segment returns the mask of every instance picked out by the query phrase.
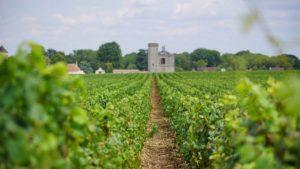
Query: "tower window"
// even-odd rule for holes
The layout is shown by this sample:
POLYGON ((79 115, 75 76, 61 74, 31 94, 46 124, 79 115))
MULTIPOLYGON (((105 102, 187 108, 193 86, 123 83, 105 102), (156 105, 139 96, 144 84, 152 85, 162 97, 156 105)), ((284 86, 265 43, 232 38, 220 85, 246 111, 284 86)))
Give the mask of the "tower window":
POLYGON ((165 58, 161 58, 161 64, 165 64, 165 58))

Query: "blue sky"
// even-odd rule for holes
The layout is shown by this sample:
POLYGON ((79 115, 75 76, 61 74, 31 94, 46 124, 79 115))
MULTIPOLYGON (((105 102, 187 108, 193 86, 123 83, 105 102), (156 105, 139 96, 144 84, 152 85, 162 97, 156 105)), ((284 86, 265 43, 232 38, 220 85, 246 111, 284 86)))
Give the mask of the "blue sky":
MULTIPOLYGON (((167 50, 171 52, 181 52, 186 51, 190 52, 195 49, 200 47, 219 50, 223 53, 228 52, 236 52, 240 50, 248 49, 254 52, 263 53, 273 55, 277 53, 265 39, 261 30, 255 25, 249 32, 245 33, 241 28, 243 16, 249 12, 244 0, 147 0, 44 0, 0 0, 0 45, 4 45, 11 54, 15 53, 17 47, 23 40, 32 40, 41 44, 47 48, 52 48, 64 51, 68 53, 75 49, 96 49, 103 43, 112 41, 116 41, 120 44, 123 54, 135 51, 141 48, 147 48, 147 42, 157 42, 162 45, 166 45, 167 50)), ((265 19, 275 36, 279 38, 284 43, 284 52, 295 54, 300 57, 300 0, 256 0, 254 1, 262 12, 265 19)))

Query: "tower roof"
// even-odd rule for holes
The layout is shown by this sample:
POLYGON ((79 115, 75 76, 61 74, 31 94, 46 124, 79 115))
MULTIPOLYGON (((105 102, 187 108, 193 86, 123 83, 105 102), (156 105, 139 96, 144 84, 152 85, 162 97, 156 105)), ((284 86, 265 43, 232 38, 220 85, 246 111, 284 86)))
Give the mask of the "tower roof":
POLYGON ((8 53, 8 51, 2 46, 0 46, 0 52, 3 53, 8 53))
POLYGON ((150 43, 149 42, 148 47, 158 47, 158 43, 150 43))
POLYGON ((82 70, 75 64, 67 64, 68 70, 70 72, 77 72, 82 70))
POLYGON ((170 52, 166 51, 166 50, 165 46, 162 46, 162 51, 159 52, 159 55, 164 56, 172 56, 172 54, 170 52))

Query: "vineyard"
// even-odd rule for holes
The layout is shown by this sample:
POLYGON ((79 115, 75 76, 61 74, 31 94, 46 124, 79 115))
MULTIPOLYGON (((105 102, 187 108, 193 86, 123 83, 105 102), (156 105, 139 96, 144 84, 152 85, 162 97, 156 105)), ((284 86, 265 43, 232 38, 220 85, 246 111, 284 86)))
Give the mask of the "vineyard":
POLYGON ((66 68, 62 63, 51 66, 46 66, 39 49, 37 45, 31 44, 32 51, 28 53, 21 49, 15 57, 5 60, 1 60, 0 78, 1 84, 0 96, 6 96, 0 100, 1 107, 0 126, 1 130, 0 141, 0 168, 16 168, 21 167, 36 168, 138 168, 140 164, 140 153, 147 137, 146 126, 150 111, 150 94, 151 84, 150 75, 126 75, 97 77, 99 76, 69 77, 66 68))
POLYGON ((295 166, 299 167, 300 152, 299 131, 300 127, 299 116, 299 80, 289 81, 286 83, 277 82, 291 76, 300 75, 295 72, 277 72, 273 73, 265 72, 232 72, 230 73, 193 73, 171 74, 160 74, 156 75, 165 112, 171 120, 171 124, 176 134, 176 142, 179 144, 181 152, 192 168, 287 168, 295 166), (240 82, 241 77, 248 77, 240 82), (254 84, 250 80, 254 81, 260 85, 254 84))
POLYGON ((174 135, 175 147, 185 160, 190 168, 234 168, 238 169, 263 168, 300 168, 300 73, 296 71, 287 71, 271 72, 267 71, 243 72, 195 72, 146 74, 134 74, 118 75, 114 74, 69 76, 64 64, 60 63, 47 66, 40 48, 37 44, 29 44, 31 51, 21 48, 14 57, 7 59, 0 57, 0 168, 71 168, 141 168, 141 155, 146 141, 154 137, 162 125, 147 130, 147 126, 153 106, 151 91, 157 92, 162 110, 167 118, 174 135))

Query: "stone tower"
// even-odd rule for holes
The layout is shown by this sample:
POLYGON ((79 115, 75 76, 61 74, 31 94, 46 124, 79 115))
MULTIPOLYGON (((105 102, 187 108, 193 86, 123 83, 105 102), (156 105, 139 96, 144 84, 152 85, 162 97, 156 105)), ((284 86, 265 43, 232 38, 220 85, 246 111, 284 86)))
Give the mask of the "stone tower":
POLYGON ((8 57, 8 51, 2 46, 0 46, 0 53, 4 55, 6 57, 8 57))
POLYGON ((175 71, 175 67, 174 64, 175 60, 174 55, 166 51, 164 46, 162 47, 162 51, 159 52, 158 49, 158 43, 149 43, 148 46, 148 71, 151 72, 173 72, 175 71))
POLYGON ((158 53, 158 43, 149 43, 148 46, 148 71, 151 72, 156 72, 157 68, 157 61, 158 57, 157 59, 158 53))

